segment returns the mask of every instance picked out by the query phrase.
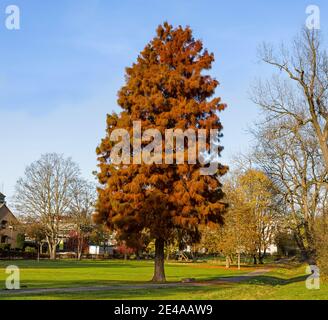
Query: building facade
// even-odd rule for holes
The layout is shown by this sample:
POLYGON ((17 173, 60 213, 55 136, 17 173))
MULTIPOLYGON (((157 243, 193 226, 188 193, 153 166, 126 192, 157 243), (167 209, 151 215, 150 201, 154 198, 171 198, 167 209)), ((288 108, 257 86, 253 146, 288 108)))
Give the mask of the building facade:
POLYGON ((0 194, 0 244, 9 244, 11 248, 15 248, 16 246, 16 241, 18 232, 17 231, 17 227, 18 221, 16 218, 7 206, 6 204, 5 197, 1 192, 0 194))

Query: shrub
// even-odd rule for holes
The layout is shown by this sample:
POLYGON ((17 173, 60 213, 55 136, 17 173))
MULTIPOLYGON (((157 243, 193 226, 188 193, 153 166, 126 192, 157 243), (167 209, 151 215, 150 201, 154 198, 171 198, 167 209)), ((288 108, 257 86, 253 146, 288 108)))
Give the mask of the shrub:
POLYGON ((0 246, 0 251, 9 251, 11 246, 9 245, 11 244, 1 243, 0 246))
POLYGON ((16 242, 16 248, 22 250, 24 249, 25 239, 25 235, 21 233, 19 233, 18 235, 17 233, 16 242))
POLYGON ((37 253, 36 248, 32 247, 29 247, 29 246, 25 248, 25 252, 28 253, 36 253, 36 251, 37 253))

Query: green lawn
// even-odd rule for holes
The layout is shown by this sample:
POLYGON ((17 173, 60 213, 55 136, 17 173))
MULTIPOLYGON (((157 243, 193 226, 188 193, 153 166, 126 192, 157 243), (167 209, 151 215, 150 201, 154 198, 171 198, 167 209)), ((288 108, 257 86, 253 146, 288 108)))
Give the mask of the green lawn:
POLYGON ((253 266, 245 267, 240 271, 233 269, 227 270, 221 265, 213 263, 166 263, 166 274, 168 282, 179 282, 184 278, 196 278, 202 285, 188 285, 181 283, 174 287, 166 288, 121 289, 125 284, 130 286, 148 284, 153 272, 153 261, 122 261, 118 260, 96 261, 82 261, 82 262, 62 260, 53 262, 49 261, 0 261, 0 299, 328 299, 328 283, 321 281, 321 290, 308 290, 305 286, 305 266, 293 265, 279 266, 267 265, 272 271, 238 283, 228 282, 205 282, 216 280, 217 278, 238 276, 255 270, 253 266), (32 294, 8 293, 3 294, 5 285, 5 268, 11 264, 17 265, 21 271, 21 288, 57 288, 114 285, 115 289, 104 291, 95 291, 60 293, 37 293, 32 294))

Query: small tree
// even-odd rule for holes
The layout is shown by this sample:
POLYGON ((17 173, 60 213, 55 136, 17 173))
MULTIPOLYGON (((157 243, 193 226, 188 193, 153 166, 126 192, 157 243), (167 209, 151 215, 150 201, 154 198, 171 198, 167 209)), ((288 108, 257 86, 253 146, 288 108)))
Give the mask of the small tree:
POLYGON ((16 248, 20 250, 23 250, 24 249, 25 241, 25 234, 23 233, 18 233, 16 239, 16 248))
POLYGON ((42 155, 40 159, 26 168, 24 177, 19 179, 16 185, 15 201, 18 212, 34 221, 38 221, 42 226, 45 233, 51 260, 55 259, 57 247, 60 241, 59 236, 59 225, 61 220, 67 213, 73 198, 74 185, 79 176, 79 168, 70 158, 66 159, 61 155, 53 153, 42 155))
POLYGON ((39 261, 42 245, 42 240, 43 242, 46 238, 46 234, 47 232, 43 224, 38 222, 39 221, 31 220, 31 219, 25 223, 25 233, 29 238, 34 240, 36 244, 37 248, 37 258, 39 261))
MULTIPOLYGON (((254 234, 250 228, 248 212, 240 207, 236 208, 236 203, 229 202, 230 206, 225 216, 223 227, 205 228, 202 233, 202 237, 201 246, 206 249, 208 253, 220 253, 224 255, 226 260, 226 268, 230 268, 231 262, 232 264, 236 256, 239 269, 240 267, 240 258, 242 253, 247 254, 255 252, 254 243, 254 234)), ((230 202, 233 199, 229 198, 230 202)))
POLYGON ((102 224, 97 224, 99 225, 95 225, 89 235, 89 242, 93 244, 99 246, 103 245, 104 251, 105 251, 108 240, 113 237, 112 236, 109 230, 106 225, 102 224))
POLYGON ((126 244, 127 243, 122 242, 122 243, 118 245, 116 250, 117 250, 118 253, 124 256, 124 260, 127 260, 128 256, 129 256, 134 253, 135 253, 136 249, 128 247, 126 244))
POLYGON ((226 265, 228 268, 236 255, 239 268, 240 266, 240 258, 242 253, 253 256, 254 264, 258 261, 262 263, 268 248, 274 241, 275 234, 279 220, 279 216, 275 204, 275 189, 273 183, 263 172, 253 169, 249 169, 244 172, 234 172, 227 177, 224 189, 229 207, 225 215, 223 228, 205 228, 203 232, 202 245, 210 252, 222 252, 226 258, 226 265))
POLYGON ((250 237, 254 242, 252 247, 256 249, 259 262, 262 264, 268 248, 274 241, 274 239, 279 221, 279 212, 278 212, 275 200, 276 189, 273 183, 264 172, 252 169, 250 169, 239 177, 238 182, 241 202, 237 206, 246 213, 247 219, 248 230, 245 230, 250 237))

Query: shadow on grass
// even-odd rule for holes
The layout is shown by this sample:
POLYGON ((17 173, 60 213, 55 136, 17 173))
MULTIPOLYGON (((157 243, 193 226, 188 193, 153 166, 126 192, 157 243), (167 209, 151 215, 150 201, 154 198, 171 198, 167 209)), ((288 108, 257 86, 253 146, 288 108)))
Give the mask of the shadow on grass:
MULTIPOLYGON (((57 279, 56 281, 36 280, 23 281, 21 284, 21 289, 36 289, 34 290, 50 288, 51 289, 64 289, 84 287, 103 287, 112 286, 120 290, 128 290, 123 287, 127 287, 131 290, 141 291, 146 290, 162 290, 162 288, 152 288, 151 285, 157 285, 150 281, 126 280, 103 280, 88 278, 89 279, 77 280, 65 280, 57 279), (145 286, 145 288, 140 288, 140 286, 145 286), (133 288, 134 285, 138 288, 133 288)), ((307 279, 308 275, 299 276, 287 279, 283 279, 275 276, 263 275, 251 277, 243 275, 239 276, 229 276, 217 278, 209 277, 201 279, 197 279, 194 286, 191 282, 188 286, 178 281, 168 281, 167 285, 174 285, 174 288, 188 288, 189 291, 192 288, 197 288, 209 286, 211 287, 214 285, 218 287, 224 287, 232 285, 245 284, 276 286, 282 286, 299 282, 303 282, 307 279)), ((6 293, 5 288, 0 288, 0 295, 6 293)))
POLYGON ((230 277, 230 276, 220 278, 220 280, 233 283, 239 283, 252 284, 263 285, 278 286, 282 286, 290 284, 299 282, 303 282, 307 279, 309 275, 304 275, 286 279, 280 278, 275 276, 265 275, 259 275, 255 276, 234 276, 230 277))

